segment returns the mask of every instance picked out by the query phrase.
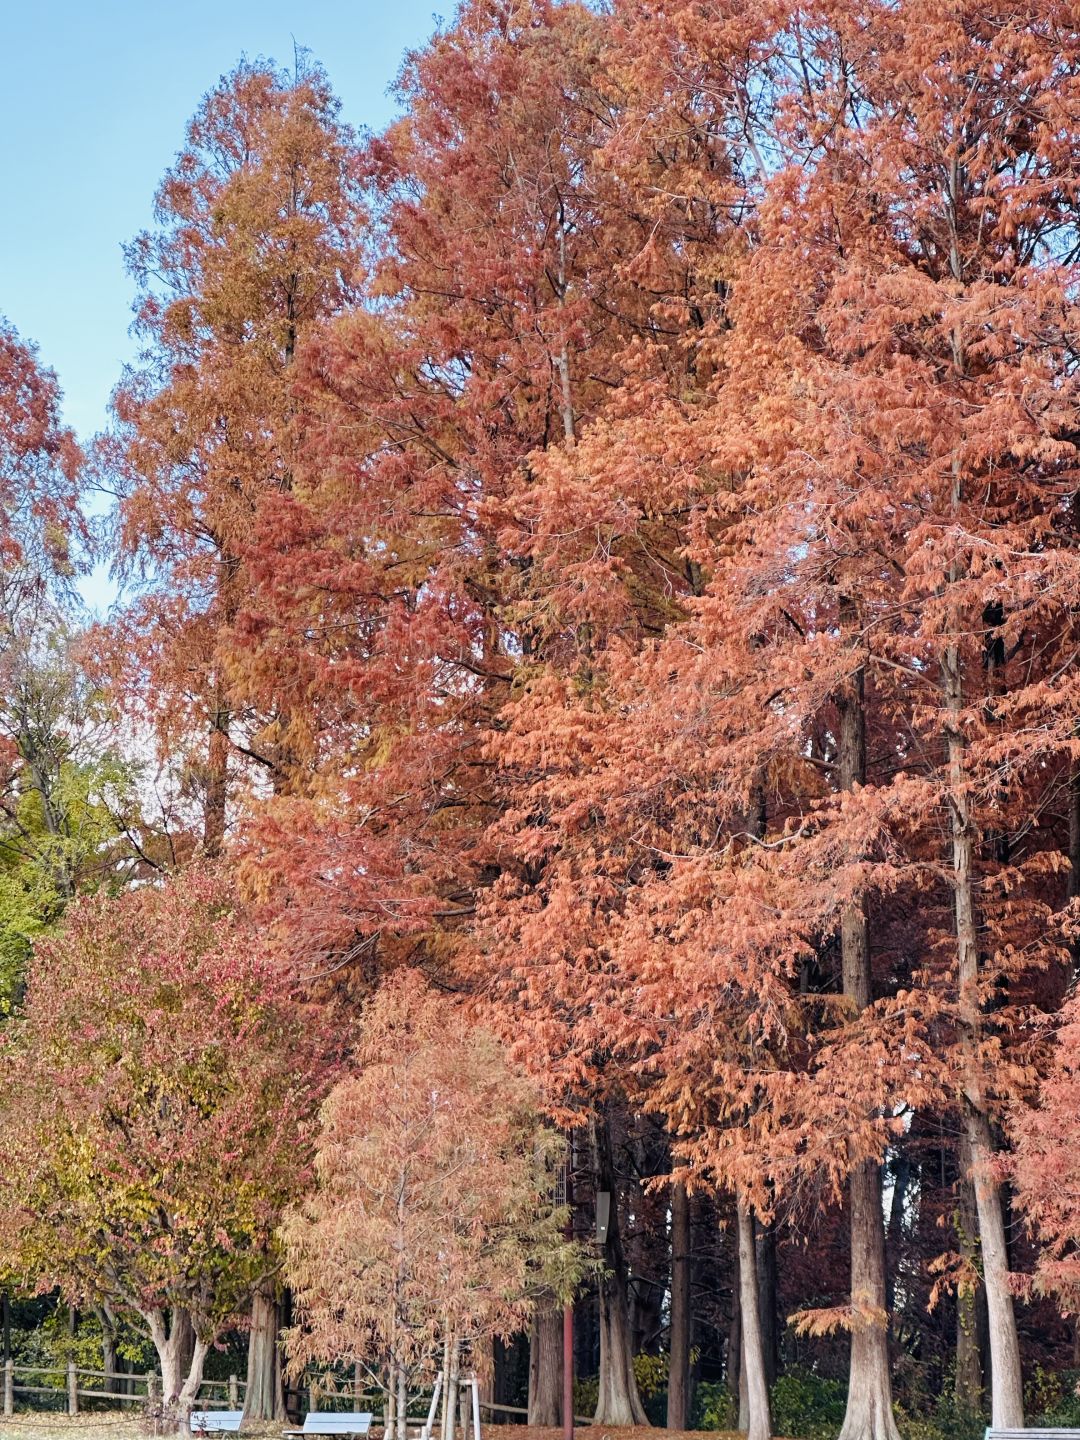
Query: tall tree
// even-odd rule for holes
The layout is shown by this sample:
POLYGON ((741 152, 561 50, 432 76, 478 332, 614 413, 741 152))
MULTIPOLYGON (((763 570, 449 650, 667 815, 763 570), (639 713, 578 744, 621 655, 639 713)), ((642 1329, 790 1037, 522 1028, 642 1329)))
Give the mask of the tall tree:
POLYGON ((242 649, 234 643, 236 629, 255 624, 253 567, 275 526, 274 502, 293 485, 291 370, 296 353, 319 322, 343 308, 359 281, 363 218, 354 171, 354 143, 323 73, 300 54, 292 74, 265 63, 242 63, 206 96, 188 127, 185 146, 157 192, 155 226, 127 247, 128 266, 139 287, 135 327, 143 342, 139 368, 122 383, 114 397, 116 427, 102 458, 121 491, 118 555, 122 567, 143 577, 143 590, 116 626, 116 664, 129 693, 150 710, 164 745, 191 751, 190 773, 203 807, 203 849, 218 854, 226 832, 230 771, 251 762, 282 786, 295 728, 307 719, 290 692, 296 677, 274 663, 272 637, 242 649))

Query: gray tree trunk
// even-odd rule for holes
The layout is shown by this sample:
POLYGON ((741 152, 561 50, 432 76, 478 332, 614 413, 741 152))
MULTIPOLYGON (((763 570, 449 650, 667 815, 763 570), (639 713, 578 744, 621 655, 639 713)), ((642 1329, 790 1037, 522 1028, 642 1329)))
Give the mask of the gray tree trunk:
POLYGON ((242 1428, 248 1428, 249 1424, 283 1421, 286 1417, 282 1365, 279 1345, 280 1307, 273 1283, 268 1280, 259 1285, 252 1298, 247 1360, 246 1386, 242 1428))
POLYGON ((185 1428, 202 1382, 203 1370, 209 1345, 196 1337, 190 1316, 186 1310, 176 1309, 170 1312, 159 1310, 145 1312, 143 1316, 156 1349, 162 1376, 162 1401, 161 1430, 170 1433, 185 1428))
POLYGON ((974 839, 969 809, 965 747, 961 719, 963 704, 961 661, 956 645, 948 646, 942 659, 950 796, 954 906, 958 966, 959 1010, 964 1032, 965 1064, 964 1133, 969 1149, 979 1226, 979 1240, 987 1302, 991 1373, 992 1427, 1002 1429, 1023 1429, 1023 1389, 1018 1336, 1009 1272, 1001 1188, 992 1171, 994 1147, 978 1052, 982 1024, 973 865, 974 839))
POLYGON ((742 1320, 742 1363, 740 1370, 744 1374, 748 1401, 747 1440, 772 1440, 769 1395, 765 1371, 759 1310, 759 1293, 752 1211, 740 1198, 737 1202, 736 1213, 740 1284, 740 1305, 742 1320))
MULTIPOLYGON (((850 1243, 850 1291, 852 1323, 847 1404, 839 1440, 901 1440, 892 1412, 892 1395, 888 1348, 885 1237, 880 1166, 871 1160, 856 1164, 848 1180, 850 1243)), ((838 777, 841 790, 850 791, 866 783, 864 672, 861 664, 855 666, 836 697, 839 718, 838 777)), ((872 1002, 872 976, 866 908, 862 899, 845 907, 841 917, 841 949, 843 993, 857 1014, 872 1002)), ((857 608, 848 597, 841 596, 838 608, 846 642, 853 650, 859 644, 857 608)))

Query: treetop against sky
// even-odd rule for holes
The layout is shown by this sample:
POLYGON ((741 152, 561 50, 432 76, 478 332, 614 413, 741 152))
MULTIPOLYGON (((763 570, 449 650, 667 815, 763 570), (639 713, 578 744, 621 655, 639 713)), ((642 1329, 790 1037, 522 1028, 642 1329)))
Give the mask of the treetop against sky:
MULTIPOLYGON (((351 125, 381 129, 394 115, 395 103, 389 92, 405 51, 424 42, 438 20, 429 0, 400 0, 392 5, 311 0, 300 8, 286 0, 195 0, 181 7, 114 0, 88 7, 77 0, 50 0, 5 13, 10 56, 18 57, 0 96, 0 125, 7 140, 3 162, 5 192, 18 200, 8 205, 0 237, 0 267, 5 277, 4 312, 22 335, 39 343, 44 362, 56 370, 62 384, 64 417, 84 440, 104 425, 110 392, 135 351, 129 329, 134 288, 124 269, 122 246, 150 223, 158 179, 180 147, 193 103, 244 55, 291 62, 294 46, 306 47, 325 65, 351 125)), ((113 596, 105 567, 100 567, 82 586, 88 603, 99 608, 113 596)))

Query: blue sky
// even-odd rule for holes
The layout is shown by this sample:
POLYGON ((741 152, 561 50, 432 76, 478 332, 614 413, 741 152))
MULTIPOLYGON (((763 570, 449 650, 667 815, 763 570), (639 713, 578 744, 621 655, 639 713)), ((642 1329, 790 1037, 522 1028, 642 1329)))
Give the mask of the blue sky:
MULTIPOLYGON (((133 348, 128 334, 132 288, 124 272, 120 245, 149 223, 156 184, 181 144, 185 123, 206 90, 244 54, 291 62, 294 38, 325 65, 351 124, 379 129, 394 113, 388 91, 406 50, 423 42, 435 27, 433 12, 452 18, 452 0, 395 0, 378 4, 363 0, 114 0, 39 0, 5 8, 5 78, 0 90, 0 167, 5 205, 0 230, 0 308, 24 337, 38 342, 43 360, 57 371, 64 393, 66 418, 84 439, 104 423, 109 394, 133 348)), ((109 587, 100 574, 87 588, 87 599, 99 609, 109 598, 109 587)))

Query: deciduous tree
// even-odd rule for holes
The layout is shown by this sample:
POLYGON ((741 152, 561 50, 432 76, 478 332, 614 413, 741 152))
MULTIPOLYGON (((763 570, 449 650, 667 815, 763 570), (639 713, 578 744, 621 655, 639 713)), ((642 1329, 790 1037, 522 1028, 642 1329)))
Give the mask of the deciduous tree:
POLYGON ((233 1324, 277 1262, 272 1241, 281 1211, 309 1172, 314 1120, 333 1060, 250 926, 243 921, 227 882, 211 871, 190 870, 163 884, 75 902, 59 935, 37 943, 23 1014, 3 1032, 5 1088, 0 1114, 7 1165, 0 1186, 0 1245, 6 1266, 43 1291, 58 1285, 73 1304, 104 1304, 138 1324, 159 1352, 166 1418, 180 1425, 196 1398, 207 1353, 222 1331, 233 1324))
POLYGON ((324 1103, 316 1163, 317 1189, 287 1214, 282 1230, 299 1322, 287 1340, 295 1363, 310 1359, 362 1361, 381 1377, 388 1393, 393 1434, 405 1440, 409 1377, 433 1372, 447 1347, 455 1374, 460 1347, 472 1347, 475 1365, 483 1337, 512 1335, 527 1322, 537 1297, 569 1294, 581 1272, 580 1257, 562 1235, 564 1218, 553 1193, 562 1151, 557 1135, 543 1122, 534 1088, 509 1067, 496 1040, 477 1027, 466 1011, 430 989, 419 973, 405 970, 386 983, 367 1005, 353 1074, 340 1081, 324 1103))

